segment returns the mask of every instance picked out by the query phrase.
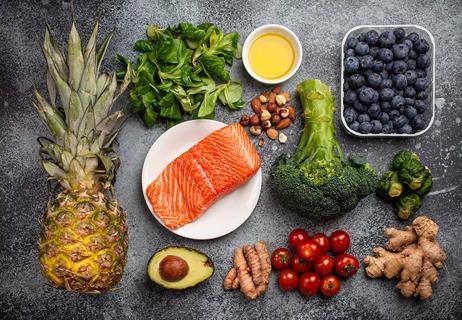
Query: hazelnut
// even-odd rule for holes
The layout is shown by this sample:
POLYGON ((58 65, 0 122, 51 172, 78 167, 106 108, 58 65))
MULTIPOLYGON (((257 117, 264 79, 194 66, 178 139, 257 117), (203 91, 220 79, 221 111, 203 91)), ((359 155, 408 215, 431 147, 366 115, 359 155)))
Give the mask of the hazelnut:
POLYGON ((272 115, 270 119, 271 124, 276 125, 281 121, 281 116, 280 118, 279 114, 275 113, 273 114, 272 115))
POLYGON ((259 98, 260 102, 262 103, 266 103, 268 102, 268 98, 264 95, 260 95, 259 98))
POLYGON ((278 84, 278 86, 275 86, 272 90, 272 92, 276 93, 274 94, 279 94, 281 90, 281 88, 278 84))
POLYGON ((272 128, 271 128, 267 130, 266 133, 269 139, 270 138, 271 140, 275 140, 276 139, 278 135, 278 131, 272 128))
POLYGON ((250 127, 250 133, 255 136, 259 136, 261 134, 262 130, 261 126, 257 125, 254 125, 250 127))
POLYGON ((262 138, 260 138, 258 142, 258 144, 261 148, 262 147, 265 145, 265 140, 262 138))
POLYGON ((251 105, 252 109, 256 114, 257 112, 257 114, 261 112, 261 102, 258 98, 254 98, 253 100, 252 98, 251 105))
POLYGON ((258 115, 256 114, 254 115, 250 118, 250 125, 255 126, 255 125, 259 125, 260 124, 260 120, 258 115))
POLYGON ((279 106, 281 106, 285 105, 287 101, 285 96, 281 94, 278 94, 276 97, 276 101, 279 106))
POLYGON ((271 117, 271 115, 269 111, 267 110, 265 110, 261 112, 260 116, 260 120, 262 121, 269 120, 271 117))
POLYGON ((180 257, 172 255, 168 255, 159 263, 159 273, 162 279, 169 282, 175 282, 180 280, 184 278, 187 274, 189 270, 189 266, 185 260, 180 257))
POLYGON ((279 116, 280 114, 281 118, 287 118, 289 115, 289 110, 286 108, 282 108, 281 110, 280 108, 279 116))
POLYGON ((292 123, 292 121, 288 118, 284 118, 286 119, 282 119, 276 126, 276 128, 281 130, 286 128, 290 126, 292 123))
POLYGON ((286 99, 286 103, 290 100, 290 96, 288 92, 284 92, 280 94, 283 95, 286 99))
POLYGON ((282 145, 283 144, 287 141, 287 137, 284 133, 280 132, 279 135, 279 141, 282 145))
POLYGON ((271 127, 271 123, 270 120, 266 120, 261 122, 261 126, 263 130, 269 129, 271 127))
POLYGON ((249 125, 250 119, 250 117, 246 114, 242 115, 242 116, 240 120, 240 124, 243 126, 245 126, 249 125))
POLYGON ((271 113, 272 113, 276 112, 278 107, 277 106, 275 103, 270 103, 269 105, 268 103, 267 110, 271 113))
POLYGON ((289 112, 289 118, 293 121, 295 121, 296 113, 295 108, 292 106, 288 106, 287 108, 289 112))
POLYGON ((270 103, 274 103, 276 102, 275 98, 276 100, 276 96, 277 94, 273 92, 271 92, 270 94, 269 92, 268 101, 270 103))

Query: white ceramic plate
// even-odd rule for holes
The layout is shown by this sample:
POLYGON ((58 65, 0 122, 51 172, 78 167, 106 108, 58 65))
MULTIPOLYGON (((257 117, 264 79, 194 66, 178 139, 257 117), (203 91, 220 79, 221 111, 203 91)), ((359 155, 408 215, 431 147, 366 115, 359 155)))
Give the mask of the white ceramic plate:
POLYGON ((215 203, 200 217, 196 220, 179 228, 173 230, 166 227, 159 218, 155 215, 146 193, 147 186, 154 180, 155 180, 165 167, 177 157, 214 131, 227 125, 213 120, 193 120, 181 123, 171 128, 161 135, 154 143, 148 152, 143 166, 142 175, 142 187, 144 196, 146 203, 154 217, 166 228, 172 232, 183 237, 198 240, 204 240, 217 238, 225 235, 233 231, 243 224, 251 214, 255 207, 258 201, 261 188, 262 176, 261 169, 246 183, 231 193, 226 195, 215 203))

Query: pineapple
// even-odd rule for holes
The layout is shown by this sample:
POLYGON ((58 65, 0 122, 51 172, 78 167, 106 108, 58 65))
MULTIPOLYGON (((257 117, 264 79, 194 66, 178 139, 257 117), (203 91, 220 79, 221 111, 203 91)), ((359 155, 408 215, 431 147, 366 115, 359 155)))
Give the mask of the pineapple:
POLYGON ((112 187, 120 161, 111 146, 117 134, 123 119, 122 111, 110 112, 113 104, 129 85, 130 65, 127 65, 127 72, 119 85, 115 74, 99 73, 100 65, 113 33, 108 34, 97 51, 96 42, 98 27, 97 21, 86 48, 82 50, 81 39, 73 22, 68 39, 67 58, 57 47, 47 26, 42 48, 47 64, 47 83, 49 100, 45 99, 36 89, 34 104, 41 119, 54 138, 39 138, 41 159, 39 163, 49 176, 48 180, 58 182, 64 189, 47 207, 43 218, 39 244, 39 252, 42 274, 56 287, 74 291, 98 293, 109 289, 121 279, 126 261, 128 243, 126 213, 112 196, 112 187), (58 96, 60 105, 56 104, 58 96))

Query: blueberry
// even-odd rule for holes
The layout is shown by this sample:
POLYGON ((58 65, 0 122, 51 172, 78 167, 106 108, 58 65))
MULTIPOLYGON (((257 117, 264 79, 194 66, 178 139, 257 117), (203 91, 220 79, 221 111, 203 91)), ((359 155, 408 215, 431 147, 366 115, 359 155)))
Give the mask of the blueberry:
POLYGON ((372 68, 373 63, 374 59, 372 56, 368 55, 364 55, 364 56, 359 57, 359 65, 361 70, 368 70, 372 68))
POLYGON ((392 48, 393 55, 395 59, 402 59, 408 56, 410 48, 405 44, 394 44, 392 48))
POLYGON ((390 49, 386 48, 381 48, 378 55, 379 59, 386 63, 389 62, 393 61, 393 53, 390 49))
POLYGON ((345 108, 344 113, 344 117, 346 122, 349 124, 353 123, 357 118, 358 116, 357 112, 351 107, 347 107, 349 108, 345 108))
POLYGON ((356 89, 356 93, 358 97, 359 95, 359 94, 361 91, 362 90, 368 87, 366 85, 362 85, 362 86, 356 89))
POLYGON ((419 39, 414 42, 414 48, 417 53, 425 53, 429 50, 429 46, 428 42, 424 39, 419 39))
POLYGON ((407 64, 407 69, 410 70, 415 70, 417 66, 417 61, 414 59, 408 59, 407 64))
POLYGON ((347 49, 345 52, 345 56, 347 57, 351 57, 355 56, 355 52, 354 49, 347 49))
POLYGON ((383 88, 380 92, 380 100, 383 101, 388 102, 392 101, 393 98, 395 94, 394 90, 390 88, 383 88))
POLYGON ((397 60, 393 62, 393 65, 392 70, 395 74, 404 73, 406 70, 407 72, 407 63, 401 60, 397 60))
POLYGON ((365 122, 369 122, 370 120, 370 116, 368 114, 364 113, 363 114, 359 114, 357 118, 357 121, 361 123, 365 122))
POLYGON ((388 71, 386 70, 382 70, 379 74, 381 75, 382 79, 390 79, 390 75, 388 71))
POLYGON ((395 88, 395 95, 403 96, 404 92, 404 90, 400 90, 395 88))
POLYGON ((380 48, 375 46, 374 47, 370 47, 369 54, 375 58, 377 58, 380 50, 380 48))
POLYGON ((417 93, 416 98, 422 100, 426 100, 428 97, 428 95, 426 91, 421 91, 417 93))
POLYGON ((417 69, 415 71, 418 79, 419 78, 426 78, 427 74, 425 70, 417 69))
POLYGON ((350 86, 346 80, 343 84, 343 90, 346 91, 350 90, 350 86))
POLYGON ((399 41, 403 40, 405 37, 405 32, 403 28, 399 28, 395 29, 393 33, 394 33, 396 40, 399 41))
POLYGON ((364 43, 365 42, 359 42, 355 47, 355 53, 360 56, 365 55, 369 53, 369 48, 368 44, 364 43))
POLYGON ((417 131, 418 130, 423 129, 425 126, 425 122, 423 116, 418 114, 411 120, 411 125, 413 129, 417 131))
POLYGON ((375 103, 374 103, 369 107, 368 112, 369 116, 374 119, 377 118, 381 111, 379 104, 375 103))
POLYGON ((349 124, 349 128, 354 131, 358 132, 359 130, 360 123, 356 121, 352 122, 354 123, 349 124))
POLYGON ((390 119, 389 116, 386 112, 380 112, 377 118, 382 124, 384 124, 388 123, 389 119, 390 119))
POLYGON ((368 107, 360 102, 359 100, 356 100, 353 104, 354 109, 359 113, 366 113, 368 109, 368 107))
POLYGON ((346 104, 353 104, 357 99, 357 95, 355 91, 351 90, 348 91, 344 93, 343 102, 346 104))
POLYGON ((416 82, 417 78, 417 72, 413 70, 409 70, 404 73, 404 74, 407 80, 408 85, 412 85, 416 82))
POLYGON ((354 37, 349 37, 346 41, 345 46, 346 44, 346 48, 351 49, 355 49, 355 48, 359 41, 354 37))
POLYGON ((354 74, 350 76, 348 80, 349 86, 354 89, 361 87, 365 82, 365 78, 360 74, 354 74))
POLYGON ((390 111, 389 110, 389 114, 388 112, 390 120, 392 121, 400 116, 400 112, 398 110, 394 109, 390 111))
POLYGON ((394 131, 393 127, 392 122, 390 122, 388 123, 383 125, 382 128, 382 133, 389 134, 394 133, 394 131))
POLYGON ((393 86, 393 81, 390 79, 383 79, 380 88, 392 88, 393 86))
POLYGON ((360 72, 365 78, 367 83, 367 77, 371 75, 373 73, 375 73, 370 69, 368 70, 361 70, 360 72))
POLYGON ((419 35, 417 33, 413 32, 409 34, 406 38, 414 43, 416 41, 419 39, 419 35))
POLYGON ((393 109, 399 109, 399 108, 404 106, 405 105, 405 101, 403 97, 399 95, 395 95, 397 96, 394 96, 391 102, 391 105, 393 109))
POLYGON ((410 97, 406 98, 405 99, 405 105, 410 106, 414 106, 415 104, 415 99, 413 98, 408 98, 410 97))
POLYGON ((392 31, 384 31, 379 37, 379 45, 382 47, 389 48, 393 46, 394 43, 395 45, 396 39, 396 38, 392 31))
POLYGON ((379 38, 379 34, 374 30, 369 30, 371 31, 366 32, 365 37, 365 41, 368 45, 372 46, 376 44, 377 44, 379 38))
POLYGON ((420 92, 426 90, 429 84, 427 79, 425 78, 417 78, 415 83, 414 86, 415 90, 420 92))
POLYGON ((406 106, 404 110, 404 114, 407 118, 411 119, 415 117, 417 114, 417 110, 412 106, 406 106))
POLYGON ((388 102, 381 102, 380 105, 381 109, 383 112, 387 112, 390 111, 391 107, 391 104, 388 102))
POLYGON ((393 71, 393 66, 394 62, 392 61, 387 63, 386 62, 385 69, 386 71, 391 72, 393 71))
POLYGON ((412 134, 413 132, 413 128, 408 124, 403 125, 401 128, 398 129, 398 133, 403 134, 412 134))
POLYGON ((359 131, 361 133, 366 134, 370 133, 373 126, 370 122, 364 122, 360 124, 359 131))
POLYGON ((375 73, 371 73, 367 78, 367 82, 371 87, 375 88, 379 87, 382 81, 382 77, 379 74, 375 73))
POLYGON ((431 59, 429 55, 427 54, 420 54, 417 59, 417 64, 418 68, 423 69, 425 69, 429 67, 431 63, 431 59))
POLYGON ((409 47, 410 51, 411 50, 413 49, 413 45, 412 41, 411 41, 408 39, 405 40, 401 43, 404 44, 409 47))
POLYGON ((383 70, 384 70, 385 64, 384 65, 383 61, 379 60, 374 60, 372 67, 372 70, 375 72, 379 72, 383 70))
POLYGON ((415 107, 418 113, 423 113, 427 110, 428 106, 428 104, 423 100, 416 100, 415 103, 415 107))
POLYGON ((404 91, 403 96, 407 98, 411 98, 415 96, 416 95, 416 91, 413 87, 409 86, 404 89, 404 91))
POLYGON ((358 99, 364 104, 370 104, 373 102, 376 91, 371 88, 367 87, 359 91, 358 99))
POLYGON ((358 71, 359 67, 359 60, 357 57, 349 56, 344 61, 344 68, 347 73, 354 73, 358 71))
POLYGON ((374 90, 373 94, 372 103, 378 103, 379 101, 380 100, 378 91, 376 91, 374 90))
POLYGON ((373 120, 370 122, 372 126, 371 133, 376 133, 374 134, 381 133, 382 129, 382 123, 379 121, 377 120, 373 120))
POLYGON ((365 42, 365 33, 361 33, 358 37, 359 38, 357 38, 359 42, 365 42))
POLYGON ((410 123, 409 122, 408 118, 406 116, 402 115, 398 116, 399 117, 394 118, 393 123, 394 128, 400 128, 406 124, 410 123))
POLYGON ((416 59, 418 56, 419 55, 415 52, 417 51, 411 50, 409 52, 409 58, 416 59))
POLYGON ((403 89, 408 85, 406 76, 402 74, 397 74, 393 77, 392 81, 393 80, 394 87, 397 89, 403 89))

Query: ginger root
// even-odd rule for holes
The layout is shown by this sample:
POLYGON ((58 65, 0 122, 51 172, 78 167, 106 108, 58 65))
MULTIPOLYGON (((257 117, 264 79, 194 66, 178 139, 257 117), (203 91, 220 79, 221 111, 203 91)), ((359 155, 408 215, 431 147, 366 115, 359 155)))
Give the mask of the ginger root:
POLYGON ((225 290, 239 289, 248 299, 253 300, 267 291, 271 270, 271 265, 270 258, 266 244, 264 241, 260 240, 254 246, 246 245, 244 247, 235 249, 234 254, 234 265, 228 272, 223 282, 223 286, 225 290))
POLYGON ((389 279, 396 277, 401 278, 396 287, 400 290, 402 295, 406 297, 420 297, 421 300, 428 299, 432 294, 432 286, 439 281, 437 269, 441 268, 446 258, 446 254, 437 242, 436 238, 438 231, 438 225, 428 217, 422 216, 417 218, 413 221, 412 225, 400 230, 393 228, 385 228, 385 234, 389 239, 384 248, 378 247, 372 249, 376 256, 368 256, 363 259, 367 266, 365 270, 368 277, 373 278, 384 276, 389 279))

